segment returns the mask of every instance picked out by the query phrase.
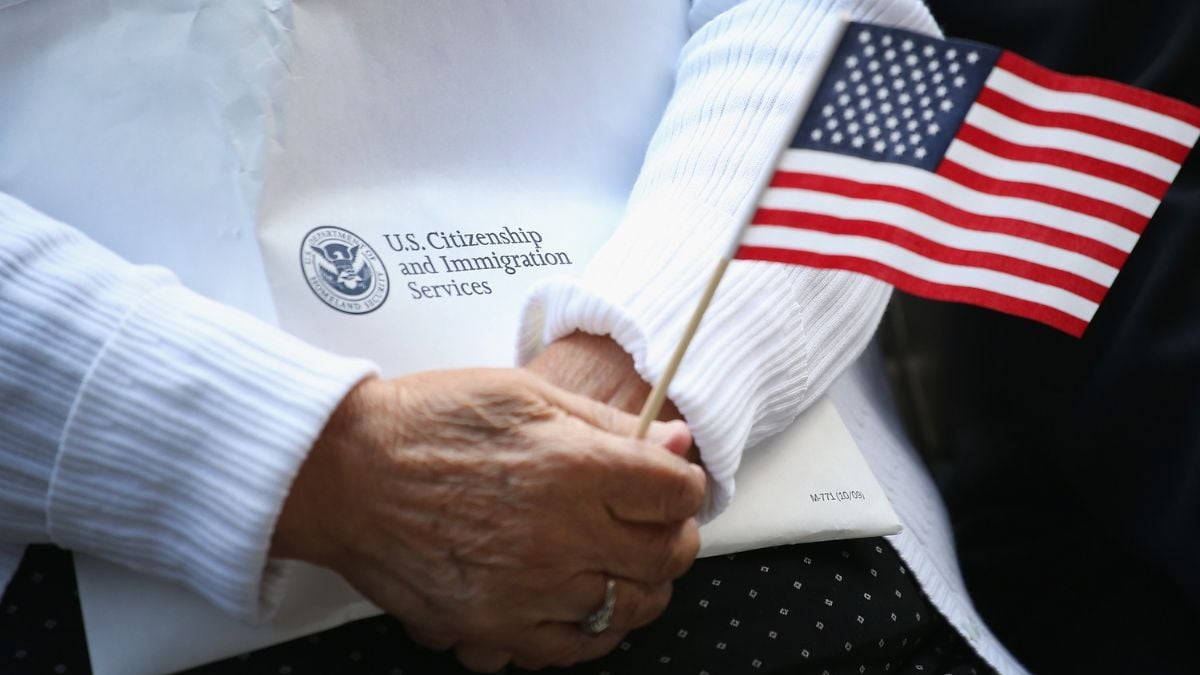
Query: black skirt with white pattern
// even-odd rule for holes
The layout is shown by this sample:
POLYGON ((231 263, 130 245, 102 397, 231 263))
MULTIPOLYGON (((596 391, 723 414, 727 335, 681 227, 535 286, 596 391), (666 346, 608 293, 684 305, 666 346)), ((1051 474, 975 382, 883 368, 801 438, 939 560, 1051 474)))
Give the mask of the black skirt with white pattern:
MULTIPOLYGON (((689 674, 728 675, 778 673, 845 675, 943 673, 954 675, 982 675, 992 672, 933 608, 893 549, 883 539, 873 538, 778 547, 698 560, 690 571, 676 582, 672 602, 660 619, 632 633, 608 656, 570 668, 540 672, 597 675, 689 674)), ((32 546, 0 606, 0 673, 50 675, 88 672, 86 646, 69 555, 50 546, 32 546)), ((198 668, 191 675, 298 675, 340 673, 369 673, 383 675, 457 675, 465 672, 449 653, 428 652, 409 641, 400 624, 390 617, 377 617, 198 668)), ((526 672, 512 667, 507 673, 526 672)))

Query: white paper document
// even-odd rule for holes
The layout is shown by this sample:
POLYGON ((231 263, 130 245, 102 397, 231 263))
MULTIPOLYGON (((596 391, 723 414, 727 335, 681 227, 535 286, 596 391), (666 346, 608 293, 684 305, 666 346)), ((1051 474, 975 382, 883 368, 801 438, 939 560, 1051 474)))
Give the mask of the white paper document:
MULTIPOLYGON (((380 610, 360 596, 335 574, 301 564, 276 619, 262 626, 251 626, 229 618, 185 589, 91 557, 77 556, 76 565, 93 668, 97 675, 170 672, 331 628, 346 622, 379 614, 380 610)), ((824 398, 787 431, 748 455, 738 473, 738 496, 726 512, 700 529, 704 556, 796 542, 895 533, 900 527, 883 492, 867 468, 830 400, 824 398)))
MULTIPOLYGON (((547 276, 579 273, 619 219, 650 136, 670 94, 676 59, 686 37, 686 3, 632 3, 620 22, 596 0, 594 17, 570 3, 535 2, 519 8, 499 3, 312 0, 292 4, 287 77, 272 94, 256 226, 278 322, 288 331, 333 351, 372 358, 387 376, 440 368, 512 365, 519 312, 528 287, 547 276), (562 15, 523 22, 512 13, 536 11, 562 15), (588 22, 613 21, 614 42, 588 22)), ((249 626, 230 619, 181 588, 81 555, 76 567, 93 666, 97 675, 174 671, 318 631, 379 612, 332 573, 302 566, 277 617, 264 626, 249 626)), ((795 542, 896 533, 900 524, 832 404, 821 400, 788 430, 747 452, 738 474, 734 505, 700 531, 706 555, 795 542)))

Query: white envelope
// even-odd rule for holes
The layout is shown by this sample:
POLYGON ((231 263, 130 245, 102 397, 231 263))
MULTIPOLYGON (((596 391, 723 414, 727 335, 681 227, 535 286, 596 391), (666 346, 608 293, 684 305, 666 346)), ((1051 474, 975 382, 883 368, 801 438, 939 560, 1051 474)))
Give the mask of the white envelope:
MULTIPOLYGON (((276 619, 256 627, 231 619, 181 586, 141 575, 95 557, 76 555, 76 569, 93 671, 98 675, 138 675, 176 671, 292 639, 381 613, 379 609, 357 594, 337 574, 300 564, 276 619)), ((798 542, 890 534, 900 531, 899 521, 827 396, 807 411, 790 429, 749 452, 737 475, 737 495, 728 510, 701 528, 702 556, 798 542)))
MULTIPOLYGON (((572 63, 548 64, 536 49, 495 56, 485 46, 499 39, 531 45, 546 37, 523 34, 523 23, 503 20, 507 5, 456 1, 421 4, 421 12, 444 11, 444 21, 409 21, 413 7, 401 2, 315 0, 292 4, 292 40, 285 84, 272 93, 270 136, 253 140, 267 148, 257 222, 265 269, 279 322, 287 330, 334 351, 371 357, 390 375, 434 368, 511 365, 519 307, 527 287, 550 274, 577 273, 615 225, 650 134, 668 96, 676 57, 685 37, 685 3, 632 3, 620 45, 579 39, 562 4, 548 1, 541 9, 562 12, 563 40, 573 40, 572 63), (434 242, 457 232, 468 233, 537 232, 541 252, 562 253, 566 262, 517 270, 483 269, 447 273, 434 242), (454 58, 512 74, 498 102, 497 89, 434 77, 397 77, 417 63, 443 63, 450 43, 454 58), (371 250, 354 249, 357 279, 340 287, 351 294, 371 283, 371 291, 338 308, 337 288, 321 272, 337 276, 336 256, 364 244, 371 250), (595 61, 607 64, 602 74, 572 83, 569 97, 538 78, 595 61), (442 150, 446 142, 470 134, 481 139, 468 167, 442 150), (426 297, 420 288, 447 285, 487 283, 489 294, 426 297), (612 133, 614 111, 596 103, 618 99, 635 129, 612 133), (323 228, 347 233, 345 250, 330 249, 331 238, 309 237, 323 228), (649 69, 663 85, 631 88, 649 69), (570 130, 549 124, 565 115, 576 122, 570 130), (387 276, 388 292, 380 294, 381 268, 387 276), (408 235, 427 249, 410 250, 408 235), (428 254, 435 270, 422 272, 428 254)), ((178 670, 335 626, 379 612, 332 573, 302 565, 276 619, 255 627, 231 620, 185 590, 87 556, 77 556, 77 574, 93 667, 97 675, 151 673, 178 670)), ((832 404, 822 400, 802 415, 788 431, 748 451, 737 476, 737 496, 727 512, 701 529, 705 556, 785 543, 897 532, 900 524, 832 404)), ((529 255, 530 237, 516 236, 486 249, 501 255, 529 255)), ((212 87, 244 85, 214 81, 212 87)))

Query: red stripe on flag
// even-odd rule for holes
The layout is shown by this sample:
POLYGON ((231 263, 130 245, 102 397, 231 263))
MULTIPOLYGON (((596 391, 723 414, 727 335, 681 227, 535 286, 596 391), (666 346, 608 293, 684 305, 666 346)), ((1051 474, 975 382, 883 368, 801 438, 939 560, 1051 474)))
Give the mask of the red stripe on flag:
POLYGON ((1137 170, 1074 152, 1053 148, 1020 145, 1000 138, 972 125, 964 124, 960 129, 957 138, 994 155, 1016 161, 1033 162, 1051 165, 1087 174, 1115 182, 1140 191, 1157 199, 1161 199, 1169 188, 1169 183, 1137 170))
POLYGON ((865 237, 892 243, 929 259, 957 266, 982 268, 1009 274, 1063 289, 1097 303, 1102 300, 1107 290, 1105 286, 1073 273, 1026 260, 993 252, 959 249, 942 244, 899 227, 874 221, 838 218, 825 215, 787 211, 760 211, 753 222, 757 225, 775 225, 796 229, 816 231, 839 235, 865 237))
POLYGON ((997 66, 1037 85, 1066 92, 1092 94, 1140 107, 1169 116, 1200 128, 1200 109, 1181 101, 1121 83, 1090 77, 1066 75, 1047 69, 1008 51, 1002 53, 997 66))
POLYGON ((1039 321, 1079 338, 1087 327, 1087 322, 1052 307, 992 292, 974 288, 933 283, 875 261, 855 257, 826 255, 802 251, 744 246, 737 251, 737 259, 777 262, 829 269, 840 269, 870 275, 891 284, 900 289, 932 299, 969 303, 1039 321))
POLYGON ((1031 199, 1089 215, 1113 223, 1139 234, 1143 231, 1148 218, 1128 209, 1106 202, 1059 189, 1031 183, 1002 180, 980 174, 948 159, 944 159, 935 173, 977 191, 995 195, 1031 199))
MULTIPOLYGON (((1085 255, 1116 268, 1120 267, 1129 256, 1124 251, 1097 240, 1026 221, 1010 218, 980 215, 957 208, 916 191, 892 186, 864 183, 821 175, 780 171, 771 180, 771 187, 806 189, 857 199, 891 202, 912 208, 944 222, 968 229, 1017 236, 1085 255)), ((757 214, 752 222, 758 223, 757 214)))
POLYGON ((976 99, 977 103, 1018 121, 1037 126, 1067 129, 1096 136, 1148 151, 1181 164, 1189 152, 1189 147, 1159 136, 1131 127, 1077 113, 1054 112, 1038 109, 998 92, 985 87, 976 99))

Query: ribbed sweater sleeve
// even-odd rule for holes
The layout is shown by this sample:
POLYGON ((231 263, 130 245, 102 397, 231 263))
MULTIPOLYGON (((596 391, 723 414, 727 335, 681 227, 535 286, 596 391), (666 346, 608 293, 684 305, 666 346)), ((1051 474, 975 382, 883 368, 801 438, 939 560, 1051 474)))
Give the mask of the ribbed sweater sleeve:
MULTIPOLYGON (((713 268, 725 250, 737 225, 733 218, 785 139, 790 119, 816 85, 825 52, 832 46, 841 12, 858 19, 936 33, 937 27, 920 0, 752 0, 741 3, 699 2, 692 13, 693 34, 681 53, 674 92, 652 139, 621 224, 578 279, 554 279, 534 287, 524 307, 518 357, 527 361, 547 344, 575 331, 611 336, 632 355, 637 372, 648 382, 657 382, 713 268)), ((859 275, 777 264, 735 261, 730 267, 668 393, 688 421, 711 480, 706 516, 713 516, 730 502, 743 449, 787 427, 862 350, 872 335, 890 295, 890 286, 859 275)))
POLYGON ((272 609, 281 591, 282 566, 266 557, 271 535, 288 488, 312 443, 344 393, 374 369, 372 364, 323 352, 249 316, 188 291, 165 269, 130 264, 71 228, 47 218, 13 198, 0 194, 0 541, 9 552, 15 544, 48 541, 182 583, 232 615, 253 621, 272 609))

